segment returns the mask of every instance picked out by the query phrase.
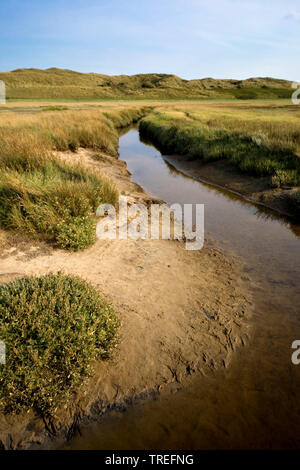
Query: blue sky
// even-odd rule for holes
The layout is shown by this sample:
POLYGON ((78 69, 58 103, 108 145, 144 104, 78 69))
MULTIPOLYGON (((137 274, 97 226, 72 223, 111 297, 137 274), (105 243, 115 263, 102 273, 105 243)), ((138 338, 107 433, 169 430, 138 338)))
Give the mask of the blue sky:
POLYGON ((23 67, 35 67, 39 68, 58 67, 87 72, 95 72, 109 74, 129 74, 154 72, 173 73, 187 79, 207 77, 224 78, 247 78, 253 76, 270 76, 300 81, 300 0, 104 0, 2 0, 0 4, 0 71, 6 71, 23 67))

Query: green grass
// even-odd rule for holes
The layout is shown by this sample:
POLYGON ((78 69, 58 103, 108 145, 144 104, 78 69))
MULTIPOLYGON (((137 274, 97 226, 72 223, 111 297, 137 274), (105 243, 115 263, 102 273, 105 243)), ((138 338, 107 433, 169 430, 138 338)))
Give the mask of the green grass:
POLYGON ((54 68, 45 70, 35 69, 20 69, 10 72, 0 72, 0 79, 6 83, 7 99, 59 99, 70 100, 129 99, 195 99, 216 98, 239 99, 274 99, 291 97, 291 82, 272 78, 252 78, 247 80, 219 79, 206 78, 202 79, 185 80, 175 75, 165 74, 146 74, 111 76, 93 73, 88 74, 54 68))
POLYGON ((33 409, 43 414, 52 414, 61 403, 66 404, 76 387, 80 386, 90 372, 95 360, 108 358, 116 345, 119 320, 112 306, 102 299, 98 292, 88 283, 76 277, 59 274, 40 277, 28 277, 0 286, 0 337, 6 346, 6 364, 0 366, 0 409, 5 412, 16 412, 33 409))
POLYGON ((52 160, 42 165, 20 172, 20 170, 7 169, 0 174, 0 227, 33 236, 40 235, 46 240, 54 243, 60 247, 75 250, 86 248, 95 242, 95 223, 94 214, 99 204, 104 203, 116 204, 118 196, 116 189, 107 180, 86 171, 80 167, 69 166, 60 162, 52 160))
POLYGON ((38 236, 64 249, 79 250, 92 245, 95 240, 95 213, 98 206, 103 203, 116 204, 118 197, 118 193, 114 185, 105 178, 81 165, 67 164, 56 156, 52 151, 76 151, 80 146, 117 156, 118 152, 118 136, 117 127, 125 126, 145 115, 145 108, 134 108, 125 111, 121 110, 104 114, 98 110, 84 111, 63 111, 54 116, 52 112, 41 115, 14 117, 12 122, 6 121, 0 128, 0 228, 38 236))
POLYGON ((247 120, 237 121, 223 117, 205 119, 201 114, 184 116, 182 114, 169 112, 170 113, 153 113, 142 120, 140 124, 140 132, 143 137, 149 139, 163 152, 167 154, 175 153, 185 155, 192 159, 199 159, 205 161, 213 161, 221 159, 225 159, 241 171, 257 176, 270 176, 270 181, 273 186, 298 186, 300 182, 300 160, 297 153, 300 140, 300 133, 299 126, 292 129, 295 134, 276 133, 270 124, 257 121, 255 126, 247 120))
POLYGON ((113 123, 114 127, 118 129, 126 127, 132 124, 137 122, 147 114, 154 108, 146 105, 146 107, 142 107, 134 110, 130 109, 127 109, 119 111, 115 111, 105 112, 104 115, 113 123))

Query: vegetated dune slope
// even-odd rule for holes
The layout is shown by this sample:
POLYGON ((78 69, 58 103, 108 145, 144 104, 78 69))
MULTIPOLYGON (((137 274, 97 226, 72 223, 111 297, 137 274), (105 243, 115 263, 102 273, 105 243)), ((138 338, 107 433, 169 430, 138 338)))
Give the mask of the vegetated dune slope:
POLYGON ((272 78, 251 78, 244 80, 206 78, 190 80, 185 80, 175 75, 165 74, 144 74, 111 76, 93 73, 83 73, 55 68, 44 70, 29 68, 0 73, 0 79, 5 82, 7 90, 7 99, 62 99, 141 98, 157 99, 204 98, 235 98, 240 99, 273 98, 289 98, 291 94, 291 81, 272 78))

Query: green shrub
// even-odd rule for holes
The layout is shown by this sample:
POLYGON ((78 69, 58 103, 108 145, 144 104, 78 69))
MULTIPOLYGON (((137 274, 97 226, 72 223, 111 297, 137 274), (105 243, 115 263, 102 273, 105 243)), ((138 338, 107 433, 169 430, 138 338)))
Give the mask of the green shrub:
POLYGON ((68 249, 75 251, 81 250, 87 248, 95 242, 96 234, 96 220, 89 216, 84 217, 79 217, 71 218, 63 223, 57 225, 57 229, 56 240, 59 246, 63 248, 68 249))
POLYGON ((84 377, 88 375, 95 360, 108 358, 116 344, 119 320, 112 306, 103 300, 97 291, 88 283, 76 277, 60 274, 37 277, 28 277, 0 286, 0 337, 6 346, 6 364, 0 367, 0 408, 6 412, 16 412, 33 408, 43 413, 51 413, 63 402, 70 398, 72 391, 83 382, 84 377))

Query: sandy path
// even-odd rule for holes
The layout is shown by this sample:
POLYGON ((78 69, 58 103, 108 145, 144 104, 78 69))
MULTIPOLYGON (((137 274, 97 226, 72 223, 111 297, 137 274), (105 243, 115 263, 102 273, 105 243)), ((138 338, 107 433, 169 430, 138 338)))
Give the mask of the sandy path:
MULTIPOLYGON (((175 241, 138 240, 98 241, 93 247, 82 252, 72 253, 52 248, 41 242, 29 242, 7 236, 2 245, 0 260, 0 282, 6 282, 20 276, 61 271, 78 275, 89 281, 102 292, 104 297, 112 302, 122 318, 121 341, 117 354, 108 362, 96 364, 94 374, 75 396, 67 410, 59 410, 56 419, 47 424, 55 432, 61 430, 64 436, 80 416, 87 414, 95 415, 105 411, 107 406, 122 405, 134 397, 152 391, 158 391, 166 385, 173 387, 184 384, 194 372, 204 373, 219 367, 227 367, 234 349, 245 342, 248 335, 250 306, 249 293, 250 281, 242 271, 242 264, 232 256, 224 253, 208 240, 201 251, 186 251, 184 243, 175 241)), ((95 160, 90 152, 81 149, 78 154, 63 154, 63 158, 75 160, 81 159, 85 164, 101 171, 113 179, 120 190, 130 195, 132 201, 151 201, 152 197, 144 193, 132 182, 124 163, 103 155, 95 160)), ((26 446, 33 442, 41 442, 45 436, 45 427, 41 419, 30 413, 22 417, 0 417, 0 438, 6 447, 26 446)))

